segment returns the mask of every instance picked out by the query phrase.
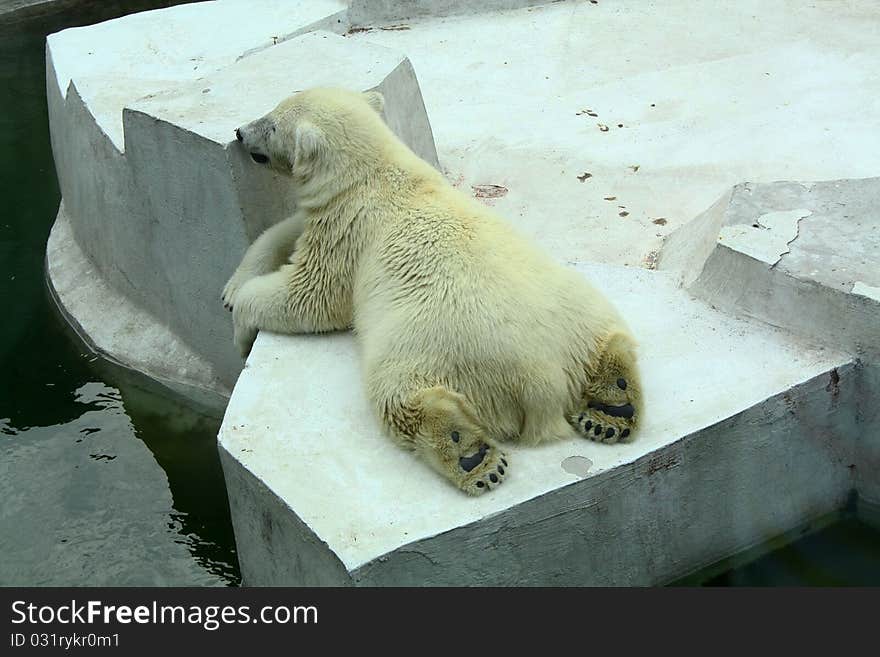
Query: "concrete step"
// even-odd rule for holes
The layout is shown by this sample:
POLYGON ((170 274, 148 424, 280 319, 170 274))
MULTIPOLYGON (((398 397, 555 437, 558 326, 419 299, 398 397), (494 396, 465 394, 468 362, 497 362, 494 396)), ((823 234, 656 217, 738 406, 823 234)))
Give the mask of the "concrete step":
POLYGON ((670 235, 661 254, 658 268, 677 272, 680 281, 697 296, 714 305, 734 313, 750 316, 821 342, 836 344, 855 353, 880 353, 880 178, 815 182, 746 183, 738 185, 694 221, 670 235))
POLYGON ((261 334, 232 395, 219 436, 244 582, 248 584, 418 585, 427 584, 647 584, 666 581, 842 504, 851 486, 850 458, 856 373, 851 356, 836 349, 797 340, 785 331, 717 311, 677 287, 674 275, 621 267, 578 265, 579 269, 616 302, 640 341, 646 408, 644 425, 633 444, 601 446, 576 437, 537 448, 510 448, 511 476, 496 490, 475 500, 460 493, 413 456, 394 447, 383 433, 365 398, 353 335, 287 336, 261 334))

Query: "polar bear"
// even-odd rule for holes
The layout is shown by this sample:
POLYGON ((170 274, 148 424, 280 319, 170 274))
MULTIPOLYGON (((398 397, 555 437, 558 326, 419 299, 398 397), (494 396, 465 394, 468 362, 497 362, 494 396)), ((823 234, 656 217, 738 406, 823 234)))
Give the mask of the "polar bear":
POLYGON ((630 439, 641 417, 642 397, 632 334, 612 304, 573 269, 561 266, 522 237, 490 209, 453 188, 442 175, 400 142, 380 118, 384 100, 380 93, 318 88, 294 94, 265 116, 235 130, 237 140, 254 161, 289 177, 298 201, 294 215, 268 229, 251 246, 221 295, 224 303, 232 311, 236 345, 246 357, 259 329, 282 333, 324 332, 353 328, 359 342, 368 395, 388 433, 400 445, 417 453, 432 467, 464 492, 477 496, 498 487, 511 472, 502 442, 515 440, 530 444, 572 436, 574 429, 591 440, 607 443, 630 439))

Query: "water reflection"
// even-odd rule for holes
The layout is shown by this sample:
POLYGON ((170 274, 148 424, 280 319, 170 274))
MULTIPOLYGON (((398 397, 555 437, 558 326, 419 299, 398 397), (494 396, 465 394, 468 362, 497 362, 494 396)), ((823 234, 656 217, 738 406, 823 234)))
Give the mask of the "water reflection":
POLYGON ((229 585, 240 581, 225 489, 216 448, 219 419, 193 410, 82 351, 59 322, 45 288, 43 273, 46 240, 60 201, 48 135, 45 90, 44 35, 71 25, 93 23, 132 11, 177 3, 134 0, 124 3, 110 0, 74 9, 76 2, 40 7, 25 18, 0 19, 0 178, 4 184, 4 212, 0 218, 0 304, 6 311, 0 326, 0 567, 0 585, 229 585))
POLYGON ((0 510, 0 552, 0 584, 9 585, 227 585, 239 582, 224 488, 214 445, 216 421, 173 411, 140 392, 122 394, 118 389, 98 381, 84 384, 73 393, 83 412, 68 423, 19 429, 0 419, 0 496, 5 501, 0 510))

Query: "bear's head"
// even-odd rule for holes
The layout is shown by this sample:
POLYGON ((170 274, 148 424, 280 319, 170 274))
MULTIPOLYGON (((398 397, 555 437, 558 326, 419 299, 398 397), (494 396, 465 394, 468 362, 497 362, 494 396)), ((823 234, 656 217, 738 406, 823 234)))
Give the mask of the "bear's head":
POLYGON ((236 129, 236 138, 255 162, 266 166, 303 184, 333 177, 350 175, 374 164, 376 156, 387 139, 388 131, 381 117, 384 101, 382 94, 376 91, 361 93, 332 88, 317 88, 300 92, 286 99, 266 115, 236 129))

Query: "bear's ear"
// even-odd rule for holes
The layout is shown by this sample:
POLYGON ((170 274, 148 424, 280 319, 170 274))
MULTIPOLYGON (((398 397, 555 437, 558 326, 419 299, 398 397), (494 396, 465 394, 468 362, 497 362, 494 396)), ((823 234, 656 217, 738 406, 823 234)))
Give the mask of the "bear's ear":
POLYGON ((381 114, 384 108, 385 100, 383 95, 377 91, 370 91, 363 94, 368 103, 377 113, 381 114))
POLYGON ((320 155, 326 148, 327 143, 323 132, 315 125, 307 121, 302 121, 297 125, 295 133, 295 139, 294 158, 295 162, 312 159, 320 155))

